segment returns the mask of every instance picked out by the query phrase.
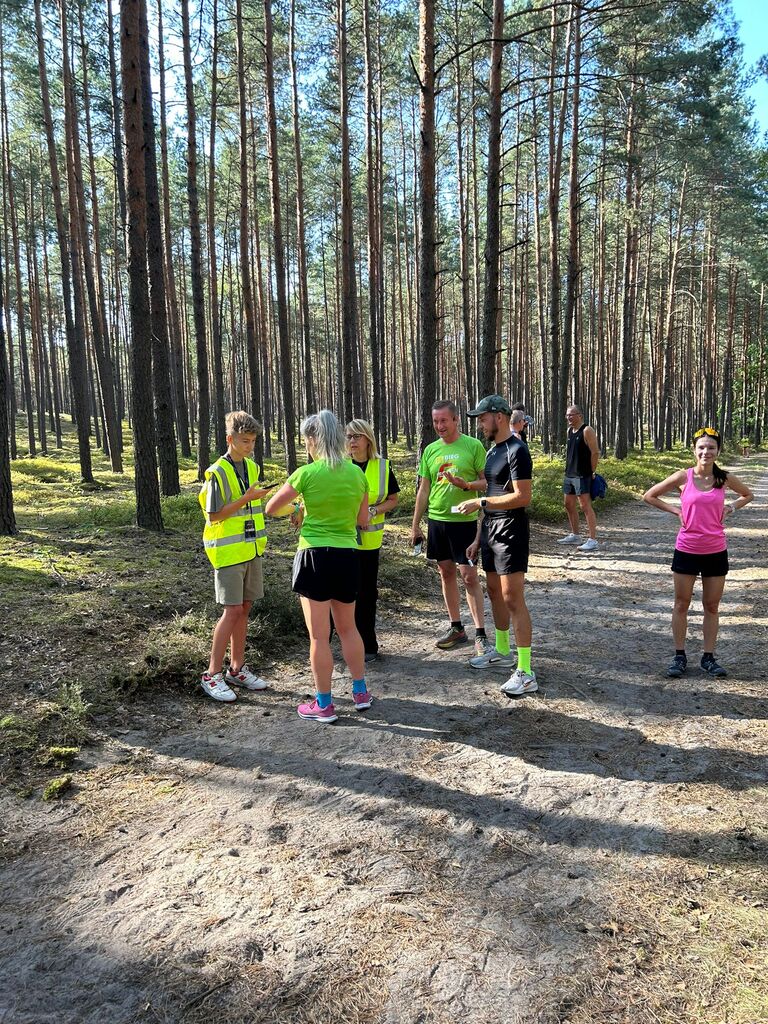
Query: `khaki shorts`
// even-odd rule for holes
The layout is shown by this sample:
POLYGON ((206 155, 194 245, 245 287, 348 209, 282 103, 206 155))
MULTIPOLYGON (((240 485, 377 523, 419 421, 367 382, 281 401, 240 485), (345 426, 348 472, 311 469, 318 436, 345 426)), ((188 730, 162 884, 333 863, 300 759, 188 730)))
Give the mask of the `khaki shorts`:
POLYGON ((264 597, 262 558, 257 556, 248 561, 220 568, 214 569, 215 585, 215 594, 217 603, 225 606, 238 605, 245 602, 260 599, 264 597))

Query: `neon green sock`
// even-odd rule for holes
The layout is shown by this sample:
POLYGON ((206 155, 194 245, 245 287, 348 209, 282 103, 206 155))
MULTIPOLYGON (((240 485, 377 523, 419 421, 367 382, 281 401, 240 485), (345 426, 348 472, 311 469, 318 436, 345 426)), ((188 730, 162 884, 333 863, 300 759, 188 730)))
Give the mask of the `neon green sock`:
POLYGON ((495 647, 497 652, 502 655, 508 655, 510 652, 510 638, 509 629, 503 630, 495 629, 495 647))
POLYGON ((531 647, 518 647, 517 652, 518 661, 517 668, 530 675, 531 671, 531 647))

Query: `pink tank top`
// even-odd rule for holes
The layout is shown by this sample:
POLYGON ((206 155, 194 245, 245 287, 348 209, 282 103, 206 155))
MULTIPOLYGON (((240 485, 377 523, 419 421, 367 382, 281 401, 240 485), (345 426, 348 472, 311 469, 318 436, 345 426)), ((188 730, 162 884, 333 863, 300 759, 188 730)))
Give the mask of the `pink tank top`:
POLYGON ((722 520, 725 497, 725 487, 713 488, 707 491, 699 491, 694 482, 694 469, 687 469, 687 479, 681 495, 682 526, 677 536, 676 545, 677 549, 692 554, 711 554, 720 552, 728 548, 722 520))

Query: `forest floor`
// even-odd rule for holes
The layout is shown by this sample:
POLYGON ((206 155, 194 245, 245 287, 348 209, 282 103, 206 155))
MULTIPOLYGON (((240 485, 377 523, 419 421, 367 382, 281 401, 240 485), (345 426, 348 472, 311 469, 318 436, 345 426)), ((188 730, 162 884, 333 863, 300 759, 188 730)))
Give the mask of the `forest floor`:
MULTIPOLYGON (((768 459, 761 455, 738 466, 757 494, 755 503, 728 524, 732 567, 723 602, 718 656, 731 675, 715 680, 699 674, 700 604, 691 616, 690 673, 674 682, 663 671, 670 655, 671 557, 675 522, 639 502, 612 509, 600 517, 601 550, 589 555, 557 548, 562 527, 534 525, 528 597, 534 624, 534 666, 542 686, 537 694, 511 701, 498 691, 505 674, 472 672, 467 649, 442 654, 433 645, 445 622, 434 568, 402 554, 405 525, 390 527, 383 565, 380 661, 370 668, 371 710, 355 715, 346 677, 335 680, 340 721, 328 728, 297 719, 294 704, 312 690, 303 638, 292 649, 261 629, 257 668, 275 682, 270 690, 218 706, 193 685, 214 619, 210 595, 195 592, 206 567, 178 530, 159 540, 129 528, 43 536, 29 518, 20 539, 0 549, 6 561, 25 544, 37 561, 0 592, 4 785, 0 795, 0 1024, 202 1024, 590 1024, 594 1022, 752 1024, 768 1021, 768 905, 766 797, 768 691, 768 459), (39 800, 56 764, 67 765, 61 799, 39 800), (175 592, 166 592, 172 562, 175 592)), ((289 548, 285 543, 269 571, 287 575, 289 548)))

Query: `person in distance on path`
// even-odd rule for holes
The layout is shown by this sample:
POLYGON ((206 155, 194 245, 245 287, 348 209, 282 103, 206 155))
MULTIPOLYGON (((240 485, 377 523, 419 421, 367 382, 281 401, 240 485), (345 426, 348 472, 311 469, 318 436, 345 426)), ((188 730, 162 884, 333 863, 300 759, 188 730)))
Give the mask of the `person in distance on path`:
POLYGON ((316 686, 316 700, 297 707, 299 717, 330 724, 338 719, 332 696, 331 685, 333 658, 329 640, 331 612, 341 642, 343 655, 353 680, 353 700, 356 710, 363 711, 371 706, 372 698, 368 692, 365 679, 363 642, 355 624, 355 602, 360 582, 356 530, 369 522, 366 478, 347 456, 344 431, 334 414, 326 409, 305 418, 300 427, 311 462, 297 469, 266 505, 268 515, 286 515, 297 509, 296 499, 302 497, 304 510, 298 549, 294 560, 292 588, 299 596, 310 640, 310 662, 316 686))
POLYGON ((667 670, 668 677, 679 678, 687 671, 686 640, 688 611, 697 575, 702 576, 703 629, 704 651, 700 664, 701 670, 712 676, 726 676, 726 670, 719 665, 714 656, 719 620, 719 607, 729 566, 724 524, 727 519, 754 499, 752 491, 734 475, 721 469, 714 461, 722 446, 720 434, 714 428, 704 427, 694 434, 694 451, 695 465, 690 469, 678 471, 647 490, 643 497, 648 504, 679 517, 681 526, 677 536, 671 568, 674 576, 674 602, 672 629, 676 652, 667 670), (680 493, 680 506, 672 505, 662 499, 662 495, 676 491, 680 493), (726 486, 738 496, 733 502, 725 503, 726 486))
POLYGON ((582 410, 578 405, 571 405, 566 412, 568 426, 565 476, 563 486, 564 502, 571 531, 557 542, 563 545, 579 545, 578 550, 586 552, 596 550, 599 546, 596 536, 596 519, 591 497, 591 485, 600 457, 596 433, 585 421, 582 410), (579 530, 579 505, 584 514, 589 535, 583 543, 579 530))
POLYGON ((480 546, 488 593, 492 604, 496 633, 495 649, 469 660, 472 668, 512 667, 515 659, 510 652, 509 627, 511 618, 517 647, 517 667, 501 688, 506 695, 512 696, 535 692, 538 688, 535 674, 531 668, 531 621, 524 594, 525 573, 528 567, 529 543, 529 523, 526 509, 531 500, 532 462, 528 447, 517 434, 524 426, 524 414, 520 409, 513 411, 501 396, 491 395, 482 399, 468 415, 476 418, 486 438, 494 443, 486 455, 484 474, 487 484, 487 497, 462 502, 459 510, 468 513, 481 508, 482 516, 477 536, 467 553, 470 558, 476 558, 480 546))
POLYGON ((458 410, 452 401, 437 401, 432 408, 433 427, 439 438, 424 449, 418 471, 420 482, 417 493, 411 535, 411 546, 423 541, 424 537, 420 524, 424 513, 428 512, 427 558, 437 561, 440 574, 444 600, 450 623, 447 633, 437 641, 437 648, 448 650, 469 642, 461 619, 459 591, 457 581, 457 568, 462 578, 475 628, 475 654, 485 654, 487 647, 484 620, 484 599, 476 568, 467 558, 467 549, 475 539, 477 512, 462 513, 457 510, 458 504, 470 492, 476 494, 485 490, 484 470, 485 450, 480 440, 460 432, 458 410))

